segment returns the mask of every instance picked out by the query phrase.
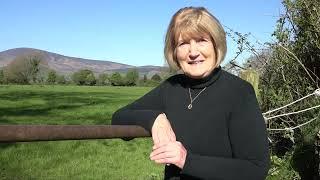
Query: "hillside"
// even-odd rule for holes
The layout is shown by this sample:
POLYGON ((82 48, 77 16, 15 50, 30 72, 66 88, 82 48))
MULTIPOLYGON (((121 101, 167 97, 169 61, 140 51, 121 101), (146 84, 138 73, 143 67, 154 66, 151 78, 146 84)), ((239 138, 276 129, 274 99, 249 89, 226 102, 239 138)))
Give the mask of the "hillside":
POLYGON ((121 72, 126 72, 130 69, 134 68, 138 70, 140 74, 148 74, 148 75, 156 73, 160 73, 160 69, 163 67, 157 66, 142 66, 138 67, 130 65, 109 61, 87 59, 62 55, 55 53, 37 49, 27 48, 16 48, 0 52, 0 68, 5 67, 18 56, 25 54, 34 53, 42 53, 45 61, 47 61, 49 68, 54 70, 60 74, 70 74, 75 72, 81 69, 88 69, 92 70, 96 74, 102 73, 121 72))

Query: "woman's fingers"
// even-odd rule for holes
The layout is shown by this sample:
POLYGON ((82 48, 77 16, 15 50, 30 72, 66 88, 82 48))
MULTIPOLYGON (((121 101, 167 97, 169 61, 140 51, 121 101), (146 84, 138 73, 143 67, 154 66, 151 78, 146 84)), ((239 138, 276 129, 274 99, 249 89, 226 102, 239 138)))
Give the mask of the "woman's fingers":
POLYGON ((173 162, 178 162, 179 160, 179 151, 178 153, 179 146, 178 148, 179 143, 179 141, 177 145, 176 138, 176 136, 172 128, 170 123, 165 114, 160 114, 156 119, 152 127, 152 137, 154 144, 152 153, 150 155, 150 159, 155 161, 156 163, 171 164, 176 164, 173 162))
MULTIPOLYGON (((163 151, 165 152, 161 152, 157 154, 155 154, 149 158, 152 160, 156 160, 155 161, 160 159, 175 158, 176 156, 175 152, 173 151, 163 151)), ((167 163, 169 163, 168 161, 167 163)))
POLYGON ((155 145, 153 150, 150 155, 151 160, 163 159, 168 158, 172 158, 178 155, 179 146, 178 148, 177 142, 171 142, 167 143, 163 143, 159 145, 155 145))
POLYGON ((150 159, 155 161, 156 163, 167 164, 174 164, 179 167, 182 168, 183 168, 185 161, 187 152, 181 142, 175 141, 173 142, 171 141, 167 143, 163 143, 156 144, 153 146, 153 150, 150 155, 150 159))
POLYGON ((173 143, 170 142, 168 143, 161 143, 157 145, 155 145, 153 146, 153 150, 150 155, 150 157, 152 157, 156 155, 160 154, 164 152, 168 152, 172 150, 170 149, 173 149, 171 144, 173 143))
POLYGON ((174 163, 174 160, 177 159, 177 155, 174 145, 174 143, 170 142, 154 150, 150 155, 150 159, 156 162, 157 163, 164 163, 162 164, 174 163))
POLYGON ((152 149, 154 150, 159 148, 163 146, 167 146, 168 144, 169 143, 170 143, 170 141, 168 142, 161 142, 153 145, 152 149))
POLYGON ((175 164, 176 158, 174 157, 170 158, 166 158, 153 160, 157 163, 160 164, 165 164, 170 165, 171 164, 175 164))

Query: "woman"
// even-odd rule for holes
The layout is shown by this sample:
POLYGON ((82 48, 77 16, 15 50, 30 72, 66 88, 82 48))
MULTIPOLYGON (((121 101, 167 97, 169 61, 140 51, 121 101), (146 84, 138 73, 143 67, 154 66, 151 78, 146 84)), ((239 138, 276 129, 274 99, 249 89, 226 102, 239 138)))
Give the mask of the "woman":
POLYGON ((268 173, 269 157, 266 130, 263 118, 257 102, 253 88, 250 84, 233 75, 221 69, 220 65, 226 54, 226 39, 224 30, 218 20, 203 7, 187 7, 179 10, 172 18, 166 34, 164 54, 170 67, 184 72, 171 77, 141 98, 114 113, 112 121, 113 125, 139 125, 151 132, 154 144, 150 159, 157 163, 166 164, 165 171, 165 179, 204 179, 253 180, 264 179, 268 173))

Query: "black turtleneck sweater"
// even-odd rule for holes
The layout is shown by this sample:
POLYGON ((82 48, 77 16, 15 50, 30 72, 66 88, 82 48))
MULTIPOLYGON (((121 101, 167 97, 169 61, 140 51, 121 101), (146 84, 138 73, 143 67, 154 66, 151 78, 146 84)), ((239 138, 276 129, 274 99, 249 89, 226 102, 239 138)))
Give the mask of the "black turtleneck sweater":
POLYGON ((160 113, 165 113, 172 126, 177 138, 184 146, 188 152, 183 170, 173 165, 165 166, 165 179, 200 179, 233 180, 258 180, 265 179, 269 166, 269 156, 266 129, 262 115, 258 105, 254 91, 251 85, 245 81, 223 70, 219 67, 214 70, 210 75, 203 79, 199 80, 191 79, 182 74, 173 76, 151 91, 139 99, 132 103, 115 112, 112 119, 112 125, 140 125, 150 132, 154 121, 160 113), (208 87, 192 102, 192 109, 186 108, 190 103, 188 88, 190 88, 193 99, 204 87, 208 87))

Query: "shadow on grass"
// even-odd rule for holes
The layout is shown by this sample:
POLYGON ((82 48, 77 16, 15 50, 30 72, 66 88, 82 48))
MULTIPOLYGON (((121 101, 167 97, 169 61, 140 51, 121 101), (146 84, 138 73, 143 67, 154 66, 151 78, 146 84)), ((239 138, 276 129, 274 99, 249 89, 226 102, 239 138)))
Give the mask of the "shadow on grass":
POLYGON ((64 100, 68 101, 72 100, 86 100, 90 99, 94 100, 105 99, 112 99, 117 98, 122 96, 126 97, 130 97, 133 95, 129 93, 104 92, 59 92, 51 91, 47 90, 49 91, 35 91, 37 92, 29 91, 14 91, 3 93, 1 93, 0 100, 19 101, 32 99, 36 98, 40 98, 46 100, 55 101, 60 100, 64 100))
POLYGON ((49 111, 63 109, 72 109, 77 108, 82 106, 80 105, 56 105, 58 106, 41 107, 33 106, 35 107, 25 108, 26 107, 17 108, 11 109, 13 108, 0 108, 1 113, 0 115, 13 116, 21 116, 19 115, 28 116, 34 116, 43 115, 47 115, 49 111))
POLYGON ((14 146, 18 146, 18 144, 14 143, 0 143, 0 150, 1 150, 14 146))
MULTIPOLYGON (((30 118, 38 116, 55 116, 49 113, 52 111, 58 110, 69 111, 73 111, 78 108, 94 106, 100 105, 104 104, 104 105, 112 107, 116 104, 121 104, 128 102, 127 96, 120 96, 116 93, 90 92, 91 93, 83 92, 53 92, 47 91, 41 92, 31 92, 15 91, 0 95, 0 103, 2 99, 3 100, 15 102, 17 104, 15 108, 9 107, 0 107, 0 124, 16 124, 13 122, 8 120, 6 117, 10 117, 29 116, 30 118), (31 102, 36 99, 37 101, 41 100, 42 104, 38 104, 31 102), (23 100, 27 100, 31 103, 26 105, 23 100), (118 98, 120 97, 124 97, 125 99, 118 98)), ((85 117, 81 117, 81 119, 93 120, 95 123, 93 124, 110 124, 110 120, 107 120, 107 118, 111 119, 111 115, 108 117, 104 117, 92 115, 89 115, 85 117)), ((72 122, 69 124, 77 124, 72 122)))
POLYGON ((0 125, 13 124, 19 124, 15 122, 13 122, 11 121, 6 118, 4 118, 1 116, 1 112, 0 115, 0 125))

